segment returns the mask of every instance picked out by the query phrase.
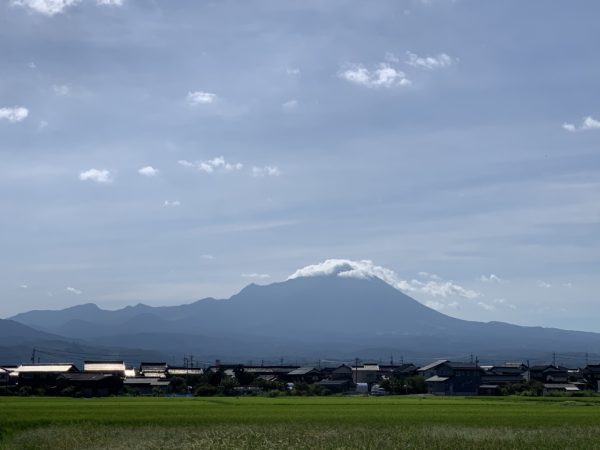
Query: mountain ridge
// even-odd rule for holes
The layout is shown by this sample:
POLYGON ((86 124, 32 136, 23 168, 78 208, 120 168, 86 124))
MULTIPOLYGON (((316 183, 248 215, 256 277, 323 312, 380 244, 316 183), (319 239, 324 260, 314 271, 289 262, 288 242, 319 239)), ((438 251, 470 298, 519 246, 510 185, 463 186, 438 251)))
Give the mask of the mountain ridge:
POLYGON ((266 285, 250 284, 228 299, 206 298, 182 305, 154 307, 141 304, 112 311, 90 306, 55 311, 22 313, 11 318, 34 328, 44 326, 46 331, 110 345, 131 341, 141 348, 152 349, 151 344, 159 342, 162 351, 174 353, 183 351, 213 356, 217 353, 225 357, 273 357, 286 353, 311 357, 320 352, 330 355, 349 355, 363 348, 384 348, 396 353, 434 355, 459 352, 524 357, 557 352, 595 352, 600 346, 600 334, 540 327, 525 327, 497 321, 487 322, 468 321, 447 316, 424 305, 377 277, 358 278, 335 276, 298 277, 266 285), (169 336, 177 336, 177 342, 170 343, 169 336))

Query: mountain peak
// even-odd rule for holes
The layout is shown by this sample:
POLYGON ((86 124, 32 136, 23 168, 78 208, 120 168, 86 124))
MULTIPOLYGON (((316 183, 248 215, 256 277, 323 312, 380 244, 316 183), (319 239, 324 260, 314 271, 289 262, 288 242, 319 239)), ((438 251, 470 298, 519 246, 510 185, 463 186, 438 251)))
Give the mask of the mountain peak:
POLYGON ((346 259, 329 259, 320 263, 307 266, 298 270, 288 277, 288 280, 300 278, 317 277, 334 277, 364 279, 378 279, 383 281, 396 289, 401 290, 404 282, 398 278, 395 272, 384 267, 375 265, 371 260, 361 260, 357 261, 346 259))

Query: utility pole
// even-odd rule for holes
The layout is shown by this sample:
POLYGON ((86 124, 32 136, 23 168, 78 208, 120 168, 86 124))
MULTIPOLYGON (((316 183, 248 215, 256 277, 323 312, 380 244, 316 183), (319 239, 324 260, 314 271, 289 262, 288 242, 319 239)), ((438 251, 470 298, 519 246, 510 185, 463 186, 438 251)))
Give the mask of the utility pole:
POLYGON ((472 365, 473 361, 473 353, 471 353, 470 356, 470 362, 472 365))
POLYGON ((556 366, 556 354, 557 353, 553 352, 553 357, 552 362, 553 360, 552 364, 555 368, 556 366))
POLYGON ((358 367, 358 363, 359 359, 357 358, 355 358, 355 384, 357 384, 358 367))
POLYGON ((36 351, 35 346, 32 351, 31 359, 31 363, 34 364, 35 364, 36 351))
POLYGON ((394 363, 393 354, 391 355, 390 356, 390 365, 392 365, 393 367, 394 363))
POLYGON ((190 367, 193 368, 194 366, 193 361, 194 363, 194 358, 193 354, 190 354, 190 367))

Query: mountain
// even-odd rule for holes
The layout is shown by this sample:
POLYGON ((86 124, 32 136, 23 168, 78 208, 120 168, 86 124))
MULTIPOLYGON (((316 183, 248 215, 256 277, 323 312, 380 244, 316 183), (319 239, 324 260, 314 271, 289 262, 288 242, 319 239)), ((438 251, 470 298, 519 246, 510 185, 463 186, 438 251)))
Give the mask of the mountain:
POLYGON ((156 351, 144 350, 133 348, 125 348, 113 345, 99 346, 34 329, 16 321, 0 319, 0 364, 16 364, 29 361, 35 348, 36 359, 43 362, 54 361, 66 361, 80 364, 86 359, 96 359, 107 358, 124 360, 132 364, 136 364, 142 360, 153 360, 164 359, 165 355, 156 351))
POLYGON ((0 319, 0 342, 4 344, 16 342, 27 342, 37 340, 50 340, 58 337, 35 329, 13 320, 6 320, 0 319))
POLYGON ((320 358, 387 357, 392 354, 426 360, 438 356, 459 358, 472 353, 491 359, 520 358, 548 358, 552 352, 581 354, 597 352, 600 347, 600 334, 535 327, 524 327, 497 322, 483 323, 452 318, 425 306, 377 277, 343 277, 334 275, 301 277, 264 286, 252 284, 227 300, 208 298, 184 305, 168 307, 151 307, 143 304, 114 311, 103 310, 94 305, 84 305, 60 311, 34 311, 17 315, 12 320, 45 331, 85 340, 96 345, 130 347, 160 351, 175 357, 190 352, 205 359, 224 358, 244 361, 254 358, 320 358))

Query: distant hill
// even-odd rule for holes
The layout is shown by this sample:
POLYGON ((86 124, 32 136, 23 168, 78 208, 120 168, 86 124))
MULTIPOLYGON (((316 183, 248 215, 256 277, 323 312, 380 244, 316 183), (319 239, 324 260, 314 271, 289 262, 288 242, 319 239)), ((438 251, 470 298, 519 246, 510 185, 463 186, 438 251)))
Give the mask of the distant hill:
POLYGON ((37 330, 16 321, 0 319, 0 342, 4 344, 14 342, 24 342, 43 339, 48 340, 57 338, 57 336, 37 330))
POLYGON ((333 275, 297 278, 264 286, 251 284, 229 299, 223 300, 208 298, 186 305, 167 307, 152 307, 141 304, 115 311, 107 311, 90 304, 59 311, 34 311, 17 315, 11 319, 34 328, 103 345, 133 346, 172 355, 191 353, 203 358, 227 358, 245 361, 254 358, 318 358, 387 357, 391 354, 421 359, 444 357, 464 358, 471 353, 498 359, 513 358, 549 358, 552 352, 567 353, 597 352, 600 347, 600 334, 536 327, 524 327, 497 322, 483 323, 452 318, 427 307, 377 278, 357 279, 333 275))
POLYGON ((81 340, 66 338, 58 335, 37 330, 15 321, 0 319, 0 364, 16 364, 30 361, 34 348, 36 359, 42 362, 62 361, 80 364, 86 359, 123 359, 134 365, 143 360, 153 360, 164 359, 165 355, 157 351, 141 350, 134 348, 124 348, 114 344, 103 346, 92 345, 81 340))

